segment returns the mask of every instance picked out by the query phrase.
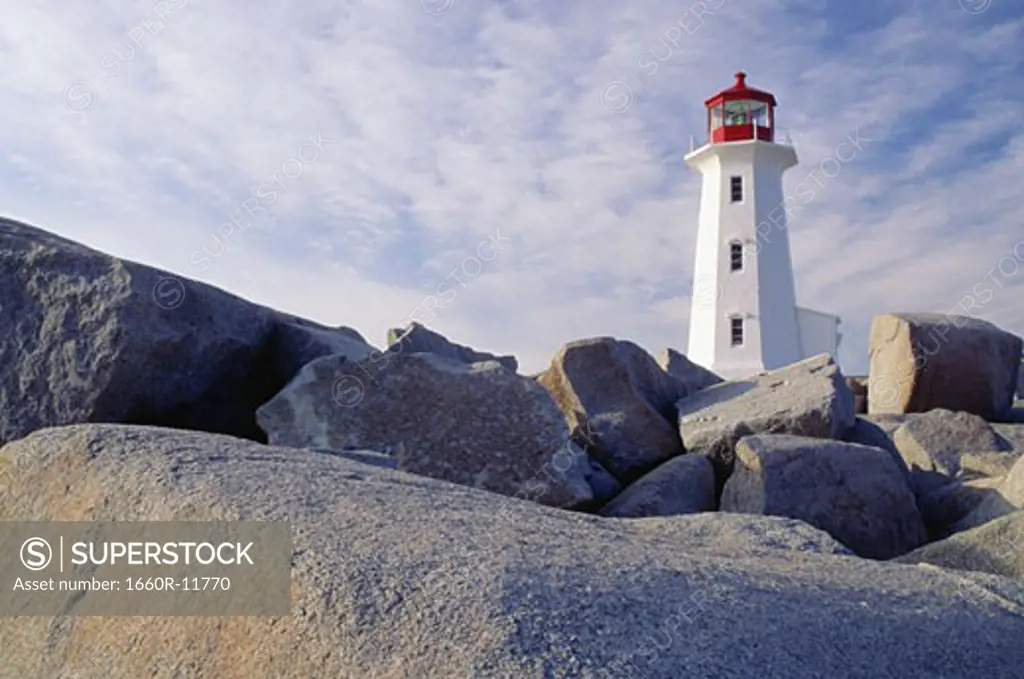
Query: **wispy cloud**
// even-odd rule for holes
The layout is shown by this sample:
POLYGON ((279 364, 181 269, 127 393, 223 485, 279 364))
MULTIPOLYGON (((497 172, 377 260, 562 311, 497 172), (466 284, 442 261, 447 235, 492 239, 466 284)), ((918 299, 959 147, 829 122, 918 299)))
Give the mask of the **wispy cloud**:
MULTIPOLYGON (((466 2, 462 0, 311 2, 216 3, 41 0, 30 7, 0 8, 1 141, 7 158, 0 190, 4 212, 102 249, 228 288, 250 299, 334 324, 350 324, 378 343, 496 230, 512 240, 436 314, 432 327, 482 349, 518 355, 524 371, 539 370, 561 343, 587 335, 617 335, 656 351, 668 345, 685 350, 699 181, 682 163, 691 136, 702 136, 704 98, 730 84, 733 71, 748 70, 750 83, 776 93, 780 127, 791 133, 802 163, 786 175, 788 195, 825 163, 830 176, 789 224, 800 303, 844 316, 842 362, 849 372, 864 372, 870 315, 900 309, 947 311, 1016 245, 1024 222, 1022 51, 1024 15, 1013 3, 983 0, 931 4, 871 2, 824 11, 817 2, 651 1, 641 8, 605 0, 466 2), (829 163, 840 143, 858 130, 873 141, 848 162, 829 163), (309 138, 325 138, 314 160, 309 138)), ((987 319, 1024 334, 1024 316, 1017 305, 1023 273, 999 279, 1005 288, 978 312, 987 319)))

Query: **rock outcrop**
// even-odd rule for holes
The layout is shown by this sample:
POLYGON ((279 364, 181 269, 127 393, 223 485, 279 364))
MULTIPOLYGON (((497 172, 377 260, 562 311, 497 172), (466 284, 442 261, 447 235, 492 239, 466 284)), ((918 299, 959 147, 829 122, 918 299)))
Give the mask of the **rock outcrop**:
POLYGON ((73 423, 96 422, 152 424, 223 433, 265 441, 255 419, 256 408, 279 391, 305 361, 340 350, 354 356, 373 351, 354 330, 328 328, 262 307, 208 285, 108 255, 25 224, 0 219, 0 322, 6 335, 0 346, 0 443, 17 439, 39 428, 73 423))
POLYGON ((665 461, 684 453, 675 421, 675 402, 689 392, 689 387, 666 373, 646 351, 632 342, 603 337, 569 343, 559 350, 548 369, 538 380, 552 395, 577 439, 586 443, 595 459, 620 481, 628 483, 665 461))
POLYGON ((853 396, 839 368, 829 356, 823 355, 747 379, 730 381, 711 386, 677 403, 681 436, 687 450, 708 456, 714 464, 719 485, 723 484, 732 469, 736 443, 744 436, 755 434, 785 434, 836 439, 843 437, 855 424, 853 396))
POLYGON ((327 356, 306 365, 291 383, 258 410, 257 417, 272 445, 340 450, 348 448, 372 449, 396 456, 399 469, 509 495, 517 495, 558 507, 587 506, 596 499, 587 478, 599 472, 587 453, 570 444, 569 432, 561 413, 543 386, 492 361, 467 364, 428 353, 386 354, 352 362, 341 356, 327 356))
POLYGON ((418 323, 414 322, 405 328, 390 329, 387 334, 388 351, 398 353, 429 353, 464 363, 474 363, 494 360, 513 373, 518 370, 518 362, 514 356, 502 356, 480 351, 452 342, 439 333, 430 330, 418 323))
POLYGON ((886 560, 924 544, 926 532, 913 495, 902 472, 887 451, 855 444, 804 437, 769 435, 744 437, 736 447, 737 467, 726 484, 721 500, 721 511, 782 516, 799 519, 825 531, 861 556, 886 560))
MULTIPOLYGON (((256 305, 216 288, 108 255, 16 222, 0 219, 0 318, 7 333, 0 349, 0 475, 0 591, 12 617, 0 617, 1 675, 21 678, 102 679, 213 677, 224 679, 437 677, 607 679, 854 677, 1016 677, 1024 663, 1024 510, 1024 427, 1003 410, 1020 370, 1020 339, 977 321, 946 324, 934 315, 876 318, 868 407, 877 412, 857 418, 853 384, 826 355, 747 379, 726 382, 669 349, 656 361, 636 344, 605 337, 568 343, 541 375, 519 376, 515 359, 460 346, 419 325, 391 332, 387 349, 378 352, 354 329, 323 325, 256 305), (280 542, 277 594, 285 617, 241 617, 207 597, 178 599, 187 616, 94 617, 97 591, 53 589, 52 617, 18 617, 16 578, 46 579, 27 563, 18 521, 288 522, 280 542), (889 361, 904 381, 877 366, 889 361)), ((236 582, 254 599, 269 599, 273 588, 248 569, 236 582)), ((96 563, 75 575, 117 577, 96 563)))
POLYGON ((1 618, 4 676, 129 678, 189 676, 246 679, 330 677, 472 677, 499 679, 552 676, 579 679, 644 676, 650 679, 849 677, 887 676, 916 679, 1016 676, 1024 662, 1024 586, 1003 577, 860 559, 829 552, 828 538, 779 519, 705 514, 636 520, 608 519, 575 514, 310 451, 269 447, 231 437, 144 427, 85 425, 41 431, 0 451, 3 463, 25 454, 33 459, 16 481, 0 477, 0 515, 6 520, 247 520, 291 522, 293 615, 286 617, 1 618))
POLYGON ((937 408, 974 413, 989 420, 1005 416, 1011 411, 1021 362, 1022 340, 990 323, 977 319, 936 314, 888 314, 874 317, 871 329, 868 404, 871 413, 897 413, 924 412, 937 408))

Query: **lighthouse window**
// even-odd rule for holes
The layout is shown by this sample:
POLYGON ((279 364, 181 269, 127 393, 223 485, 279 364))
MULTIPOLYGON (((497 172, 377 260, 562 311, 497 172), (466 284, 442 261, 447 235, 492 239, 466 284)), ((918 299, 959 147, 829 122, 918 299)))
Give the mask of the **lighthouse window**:
POLYGON ((731 202, 734 203, 742 202, 743 198, 743 185, 741 176, 732 176, 730 185, 731 193, 731 202))
POLYGON ((732 242, 730 245, 730 270, 734 272, 743 270, 743 247, 741 243, 737 242, 732 242))
POLYGON ((734 317, 730 319, 731 325, 731 346, 739 346, 743 345, 744 335, 743 319, 738 317, 734 317))

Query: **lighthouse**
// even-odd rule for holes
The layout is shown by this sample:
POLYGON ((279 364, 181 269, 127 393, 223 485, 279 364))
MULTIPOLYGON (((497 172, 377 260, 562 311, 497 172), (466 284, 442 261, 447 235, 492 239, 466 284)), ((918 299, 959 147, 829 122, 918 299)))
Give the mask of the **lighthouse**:
POLYGON ((728 379, 744 378, 826 352, 836 357, 840 338, 838 316, 798 307, 787 223, 787 207, 782 180, 784 172, 798 163, 793 145, 776 139, 776 99, 771 93, 747 87, 745 73, 739 72, 734 85, 705 100, 707 137, 705 143, 685 156, 687 164, 702 174, 687 358, 728 379))

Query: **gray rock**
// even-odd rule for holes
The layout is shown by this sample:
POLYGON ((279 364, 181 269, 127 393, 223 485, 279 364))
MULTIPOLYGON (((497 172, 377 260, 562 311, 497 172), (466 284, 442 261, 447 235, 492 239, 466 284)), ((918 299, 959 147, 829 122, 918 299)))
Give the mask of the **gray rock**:
POLYGON ((398 460, 394 457, 387 454, 374 451, 362 450, 334 450, 322 448, 308 448, 308 450, 327 455, 333 455, 365 464, 392 470, 398 469, 398 460))
POLYGON ((855 428, 857 431, 848 432, 853 435, 862 435, 870 431, 870 436, 881 442, 876 444, 863 441, 853 441, 890 449, 899 457, 898 452, 892 438, 895 433, 904 423, 921 415, 917 414, 869 414, 858 415, 858 420, 868 423, 870 427, 861 429, 855 428), (880 436, 886 437, 884 439, 876 438, 880 436), (888 443, 880 443, 886 440, 888 443))
POLYGON ((568 447, 569 433, 560 411, 542 386, 501 366, 496 361, 466 364, 429 353, 387 354, 353 362, 334 354, 307 364, 290 384, 258 410, 257 418, 272 445, 333 449, 364 448, 396 455, 399 469, 509 495, 525 495, 539 502, 567 508, 590 504, 595 498, 586 477, 596 473, 582 451, 568 447))
POLYGON ((289 380, 306 364, 320 357, 337 354, 343 355, 352 360, 360 360, 380 351, 367 343, 357 331, 343 326, 335 328, 326 327, 302 318, 280 314, 273 324, 271 338, 274 348, 277 373, 285 377, 282 387, 289 380))
POLYGON ((882 448, 890 451, 898 456, 898 452, 892 440, 892 435, 903 423, 887 423, 879 424, 867 415, 858 415, 855 419, 855 425, 844 433, 843 440, 850 442, 882 448))
POLYGON ((514 356, 501 356, 475 350, 469 347, 452 342, 439 333, 430 330, 418 323, 413 322, 406 328, 390 329, 387 334, 388 351, 395 353, 430 353, 464 363, 474 363, 494 360, 513 373, 518 370, 518 362, 514 356))
POLYGON ((783 435, 747 436, 736 447, 737 461, 735 471, 725 486, 721 501, 721 511, 785 516, 799 519, 825 531, 861 556, 886 559, 918 547, 926 538, 925 528, 909 486, 890 454, 881 449, 843 442, 783 435))
POLYGON ((949 536, 956 530, 957 523, 961 521, 990 495, 996 492, 1003 479, 999 477, 983 477, 972 479, 960 479, 950 482, 927 493, 917 496, 917 505, 927 528, 929 540, 939 540, 949 536))
POLYGON ((735 444, 745 435, 774 433, 838 439, 855 425, 853 398, 839 368, 829 356, 821 355, 749 379, 729 381, 709 387, 677 403, 681 436, 687 450, 706 455, 713 461, 719 485, 723 484, 733 466, 735 444))
POLYGON ((891 454, 904 473, 906 479, 910 482, 910 471, 892 439, 892 435, 902 424, 905 419, 901 417, 899 422, 885 421, 878 423, 875 418, 867 416, 857 416, 854 427, 850 428, 843 436, 844 441, 883 449, 891 454))
POLYGON ((924 412, 937 408, 974 413, 990 421, 1010 412, 1021 359, 1022 339, 980 319, 935 314, 887 314, 874 317, 871 330, 868 404, 870 412, 924 412))
POLYGON ((991 423, 992 427, 997 434, 1002 439, 1005 449, 1012 451, 1019 456, 1024 454, 1024 425, 1020 424, 1002 423, 991 423))
POLYGON ((688 389, 687 396, 709 386, 723 382, 724 378, 701 366, 691 361, 683 354, 671 348, 667 348, 657 357, 657 363, 665 372, 685 385, 688 389))
MULTIPOLYGON (((304 338, 315 335, 317 344, 329 344, 347 331, 331 330, 254 304, 213 287, 140 264, 122 260, 16 221, 0 219, 0 319, 6 336, 0 347, 0 443, 14 440, 42 427, 83 422, 144 423, 226 433, 263 441, 264 435, 255 422, 255 409, 291 380, 302 361, 319 354, 304 338)), ((349 347, 359 343, 350 337, 349 347)))
POLYGON ((966 412, 953 412, 943 409, 935 409, 910 419, 897 429, 893 435, 893 442, 910 470, 912 486, 919 496, 947 483, 961 473, 960 457, 965 453, 984 452, 998 452, 1006 450, 1002 440, 984 419, 966 412))
POLYGON ((652 528, 671 530, 679 536, 678 544, 685 544, 687 548, 700 551, 708 550, 720 554, 769 556, 784 551, 847 556, 855 556, 853 552, 825 532, 799 520, 784 517, 718 512, 704 512, 670 517, 642 517, 629 522, 652 528))
MULTIPOLYGON (((580 505, 584 509, 597 509, 622 492, 622 485, 599 463, 587 453, 581 457, 577 457, 581 464, 584 477, 591 489, 594 499, 588 504, 580 505)), ((573 447, 573 454, 577 456, 582 448, 574 441, 570 441, 569 446, 573 447)))
POLYGON ((858 416, 860 418, 870 422, 885 431, 890 437, 894 434, 896 430, 906 422, 921 415, 917 413, 900 414, 894 413, 869 413, 858 416))
POLYGON ((946 568, 984 572, 1024 581, 1024 511, 1017 511, 975 528, 951 536, 944 540, 932 543, 899 557, 895 561, 905 563, 928 563, 946 568))
POLYGON ((963 519, 956 526, 956 531, 962 531, 979 526, 987 522, 1024 508, 1024 457, 1016 462, 1007 475, 996 488, 994 492, 989 494, 963 519))
POLYGON ((966 453, 960 456, 961 475, 968 478, 987 477, 1005 477, 1012 469, 1015 464, 1021 459, 1021 454, 1014 452, 986 452, 982 453, 966 453))
MULTIPOLYGON (((215 677, 219 679, 429 677, 605 679, 642 676, 651 679, 792 679, 796 677, 934 679, 1017 676, 1024 663, 1024 585, 1001 577, 784 549, 770 537, 753 535, 767 519, 707 514, 625 521, 571 513, 304 450, 273 448, 229 437, 153 428, 91 425, 43 431, 2 450, 0 460, 29 454, 35 460, 17 481, 0 477, 0 504, 5 520, 287 520, 292 524, 293 554, 293 615, 283 618, 137 617, 73 619, 29 617, 0 619, 4 676, 57 678, 82 669, 83 676, 122 679, 145 677, 215 677)), ((778 536, 796 532, 776 520, 778 536)))
POLYGON ((669 516, 713 511, 715 507, 715 478, 709 458, 698 455, 682 455, 664 463, 635 482, 600 511, 601 516, 632 518, 654 516, 669 516))
POLYGON ((634 343, 603 337, 572 342, 562 347, 553 359, 550 367, 538 380, 552 395, 577 439, 585 442, 594 458, 621 482, 629 483, 662 462, 681 454, 683 450, 674 422, 676 416, 674 405, 682 394, 688 393, 688 387, 663 371, 649 354, 634 343))

